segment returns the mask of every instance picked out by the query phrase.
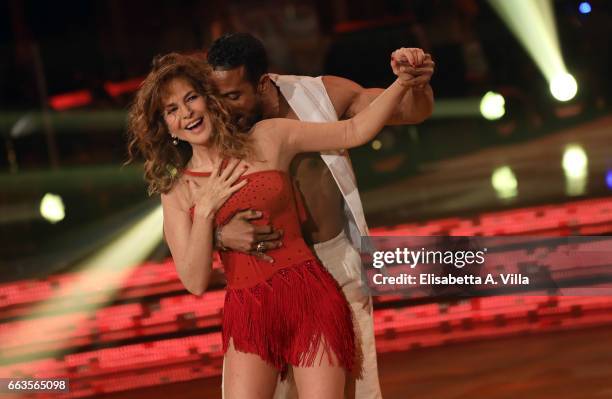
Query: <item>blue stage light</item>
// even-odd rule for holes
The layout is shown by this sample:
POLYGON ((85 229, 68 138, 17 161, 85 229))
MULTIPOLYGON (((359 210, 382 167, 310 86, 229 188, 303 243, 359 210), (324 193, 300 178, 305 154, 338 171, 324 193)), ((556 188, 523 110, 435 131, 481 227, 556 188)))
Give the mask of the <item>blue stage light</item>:
POLYGON ((608 188, 612 190, 612 169, 610 170, 608 170, 606 176, 606 183, 608 188))
POLYGON ((580 13, 585 14, 589 14, 592 10, 592 8, 589 2, 581 2, 579 6, 579 9, 580 13))

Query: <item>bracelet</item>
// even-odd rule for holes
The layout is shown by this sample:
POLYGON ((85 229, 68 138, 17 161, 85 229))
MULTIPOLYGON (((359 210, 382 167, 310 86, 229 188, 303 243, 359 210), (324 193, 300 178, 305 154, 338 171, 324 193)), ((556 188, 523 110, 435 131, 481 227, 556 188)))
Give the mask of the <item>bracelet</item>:
POLYGON ((221 237, 222 227, 224 226, 220 226, 214 230, 214 247, 222 251, 226 251, 228 249, 223 245, 221 237))

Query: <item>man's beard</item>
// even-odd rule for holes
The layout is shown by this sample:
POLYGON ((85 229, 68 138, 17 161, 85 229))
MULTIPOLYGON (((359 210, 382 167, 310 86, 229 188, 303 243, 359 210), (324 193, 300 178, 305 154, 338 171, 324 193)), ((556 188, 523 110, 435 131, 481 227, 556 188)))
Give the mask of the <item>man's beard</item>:
POLYGON ((252 113, 248 114, 240 114, 236 115, 235 120, 234 118, 235 123, 239 130, 245 132, 250 130, 255 124, 263 119, 263 113, 261 105, 258 104, 255 108, 252 113))

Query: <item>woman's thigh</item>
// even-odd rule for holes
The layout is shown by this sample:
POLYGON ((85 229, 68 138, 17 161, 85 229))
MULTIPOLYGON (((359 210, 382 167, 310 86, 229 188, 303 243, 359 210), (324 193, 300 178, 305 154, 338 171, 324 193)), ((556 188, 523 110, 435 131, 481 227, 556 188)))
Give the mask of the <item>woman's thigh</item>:
POLYGON ((277 380, 278 371, 263 360, 258 355, 236 351, 233 345, 233 341, 230 340, 229 346, 224 358, 223 392, 224 399, 241 399, 245 398, 264 399, 270 399, 273 395, 277 380))
POLYGON ((326 351, 323 342, 319 346, 315 363, 312 367, 293 367, 293 372, 298 392, 299 399, 340 399, 344 398, 344 392, 346 377, 346 370, 338 365, 338 361, 331 351, 326 351))

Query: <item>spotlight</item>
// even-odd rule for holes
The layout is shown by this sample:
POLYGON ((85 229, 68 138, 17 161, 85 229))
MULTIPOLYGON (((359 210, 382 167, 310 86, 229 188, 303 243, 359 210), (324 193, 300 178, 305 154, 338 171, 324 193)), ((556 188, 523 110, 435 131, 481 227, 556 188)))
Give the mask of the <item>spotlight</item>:
POLYGON ((127 228, 111 242, 74 266, 75 270, 85 269, 89 270, 98 269, 103 269, 107 270, 113 265, 119 269, 113 271, 124 273, 130 272, 132 268, 142 263, 153 250, 163 240, 163 213, 161 205, 157 205, 156 207, 140 220, 127 228))
POLYGON ((608 188, 611 189, 612 189, 612 170, 608 170, 606 174, 606 183, 608 188))
MULTIPOLYGON (((151 253, 162 240, 163 213, 161 205, 157 205, 135 223, 129 225, 111 241, 94 253, 83 259, 70 270, 74 278, 62 283, 61 289, 52 292, 50 296, 29 309, 30 315, 37 320, 36 324, 16 323, 8 330, 0 330, 0 342, 8 347, 19 345, 37 338, 47 330, 59 328, 56 319, 48 317, 49 304, 63 301, 67 297, 81 297, 83 293, 101 285, 101 276, 112 274, 111 281, 104 280, 104 290, 95 293, 97 300, 92 302, 86 301, 80 304, 84 310, 65 314, 60 321, 62 329, 69 330, 80 327, 98 309, 99 305, 112 302, 123 283, 130 275, 151 253)), ((58 195, 46 194, 41 205, 41 214, 43 208, 51 212, 58 212, 61 199, 58 195)), ((38 374, 43 372, 39 365, 34 365, 32 372, 38 374)), ((66 338, 58 338, 55 342, 61 347, 66 338)), ((52 351, 51 358, 59 356, 58 351, 52 351)), ((63 214, 63 204, 61 208, 63 214)))
POLYGON ((372 141, 371 145, 374 150, 380 150, 382 147, 382 142, 380 140, 376 139, 377 140, 372 141))
POLYGON ((559 74, 553 78, 550 84, 550 90, 552 94, 557 100, 562 101, 568 101, 575 97, 577 90, 577 84, 575 78, 570 74, 567 73, 563 74, 559 74))
POLYGON ((576 81, 568 72, 561 52, 554 13, 554 5, 552 0, 487 0, 524 47, 536 64, 548 82, 554 97, 560 101, 567 101, 575 96, 577 89, 576 81))
POLYGON ((580 145, 575 144, 571 144, 565 147, 562 161, 562 165, 566 179, 566 194, 570 196, 576 196, 585 194, 586 192, 588 180, 588 158, 586 153, 580 145))
POLYGON ((585 1, 586 2, 581 2, 579 6, 579 10, 581 14, 589 14, 592 10, 590 3, 585 1))
POLYGON ((503 96, 497 93, 489 91, 485 94, 482 99, 480 103, 480 111, 483 117, 489 120, 495 120, 500 118, 504 116, 505 112, 505 100, 503 96))
POLYGON ((588 163, 588 159, 586 153, 582 147, 578 145, 573 144, 567 146, 564 152, 562 162, 562 166, 565 172, 568 177, 581 177, 586 176, 587 172, 588 163))
POLYGON ((47 193, 42 199, 40 205, 40 212, 41 216, 51 223, 56 223, 64 219, 65 215, 65 209, 64 204, 61 197, 58 195, 47 193))
POLYGON ((516 178, 512 170, 509 166, 503 166, 494 170, 491 179, 491 183, 493 187, 496 191, 498 198, 503 199, 509 199, 517 196, 518 192, 518 183, 516 178))

